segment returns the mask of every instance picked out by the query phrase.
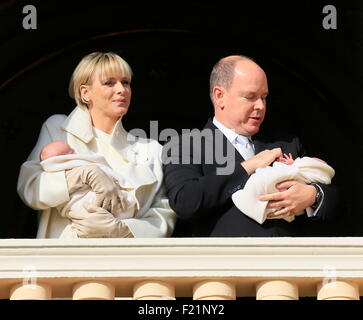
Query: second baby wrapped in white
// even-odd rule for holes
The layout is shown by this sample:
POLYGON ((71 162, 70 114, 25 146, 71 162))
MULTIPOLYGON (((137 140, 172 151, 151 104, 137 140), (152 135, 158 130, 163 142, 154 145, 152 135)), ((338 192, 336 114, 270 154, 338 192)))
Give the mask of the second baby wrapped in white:
MULTIPOLYGON (((335 172, 333 168, 323 161, 309 157, 296 158, 293 164, 289 165, 275 161, 272 166, 256 169, 255 173, 250 176, 243 189, 236 192, 232 195, 232 199, 237 208, 246 215, 261 224, 266 220, 268 213, 276 211, 276 209, 266 209, 268 202, 258 200, 260 195, 278 192, 276 188, 276 184, 283 181, 292 179, 304 183, 314 183, 330 184, 335 172)), ((275 218, 282 218, 289 222, 294 221, 294 216, 285 215, 275 218)))
MULTIPOLYGON (((120 219, 133 218, 139 208, 139 204, 135 195, 135 189, 130 182, 126 181, 124 177, 111 168, 103 156, 98 155, 80 154, 68 154, 66 155, 61 155, 49 158, 40 162, 42 169, 48 172, 53 172, 71 169, 75 167, 87 165, 96 165, 102 169, 105 173, 113 179, 118 188, 118 196, 119 196, 122 208, 119 212, 111 212, 115 217, 120 219)), ((92 204, 95 199, 96 194, 90 187, 86 186, 85 187, 73 193, 72 193, 70 201, 57 207, 58 210, 63 217, 68 217, 67 214, 70 210, 75 211, 81 211, 85 212, 84 204, 87 203, 92 204)), ((75 237, 73 233, 71 237, 75 237)))

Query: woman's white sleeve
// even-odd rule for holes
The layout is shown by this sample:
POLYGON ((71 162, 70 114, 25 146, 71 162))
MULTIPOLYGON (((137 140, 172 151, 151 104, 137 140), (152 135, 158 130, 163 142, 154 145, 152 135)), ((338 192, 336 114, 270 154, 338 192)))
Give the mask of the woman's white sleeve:
POLYGON ((69 200, 68 189, 64 171, 56 172, 44 172, 40 164, 40 152, 45 145, 55 140, 60 140, 62 139, 51 135, 48 124, 48 120, 43 125, 41 129, 37 143, 26 161, 21 165, 17 186, 18 194, 25 204, 36 210, 43 210, 50 207, 54 207, 69 200))

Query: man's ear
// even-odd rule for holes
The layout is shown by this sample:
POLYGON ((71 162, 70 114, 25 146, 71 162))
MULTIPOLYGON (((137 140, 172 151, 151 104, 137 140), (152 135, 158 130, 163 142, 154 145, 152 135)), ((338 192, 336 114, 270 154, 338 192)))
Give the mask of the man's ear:
POLYGON ((224 88, 219 86, 215 86, 213 89, 213 96, 215 103, 216 107, 220 109, 224 109, 224 92, 225 94, 224 88))

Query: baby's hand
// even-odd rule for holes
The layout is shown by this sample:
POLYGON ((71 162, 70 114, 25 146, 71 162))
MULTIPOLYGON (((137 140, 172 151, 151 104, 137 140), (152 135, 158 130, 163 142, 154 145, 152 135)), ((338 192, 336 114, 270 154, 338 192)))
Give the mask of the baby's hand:
POLYGON ((293 158, 290 152, 289 155, 285 154, 283 154, 283 156, 277 159, 277 161, 283 163, 287 165, 292 165, 294 162, 293 158))

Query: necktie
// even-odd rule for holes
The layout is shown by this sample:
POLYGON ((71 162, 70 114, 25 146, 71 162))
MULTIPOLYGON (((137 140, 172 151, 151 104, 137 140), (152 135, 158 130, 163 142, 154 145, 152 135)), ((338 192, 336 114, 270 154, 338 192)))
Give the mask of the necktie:
POLYGON ((247 160, 254 156, 255 155, 254 148, 252 141, 251 142, 250 138, 242 136, 237 136, 236 141, 236 145, 237 149, 244 159, 247 160))

